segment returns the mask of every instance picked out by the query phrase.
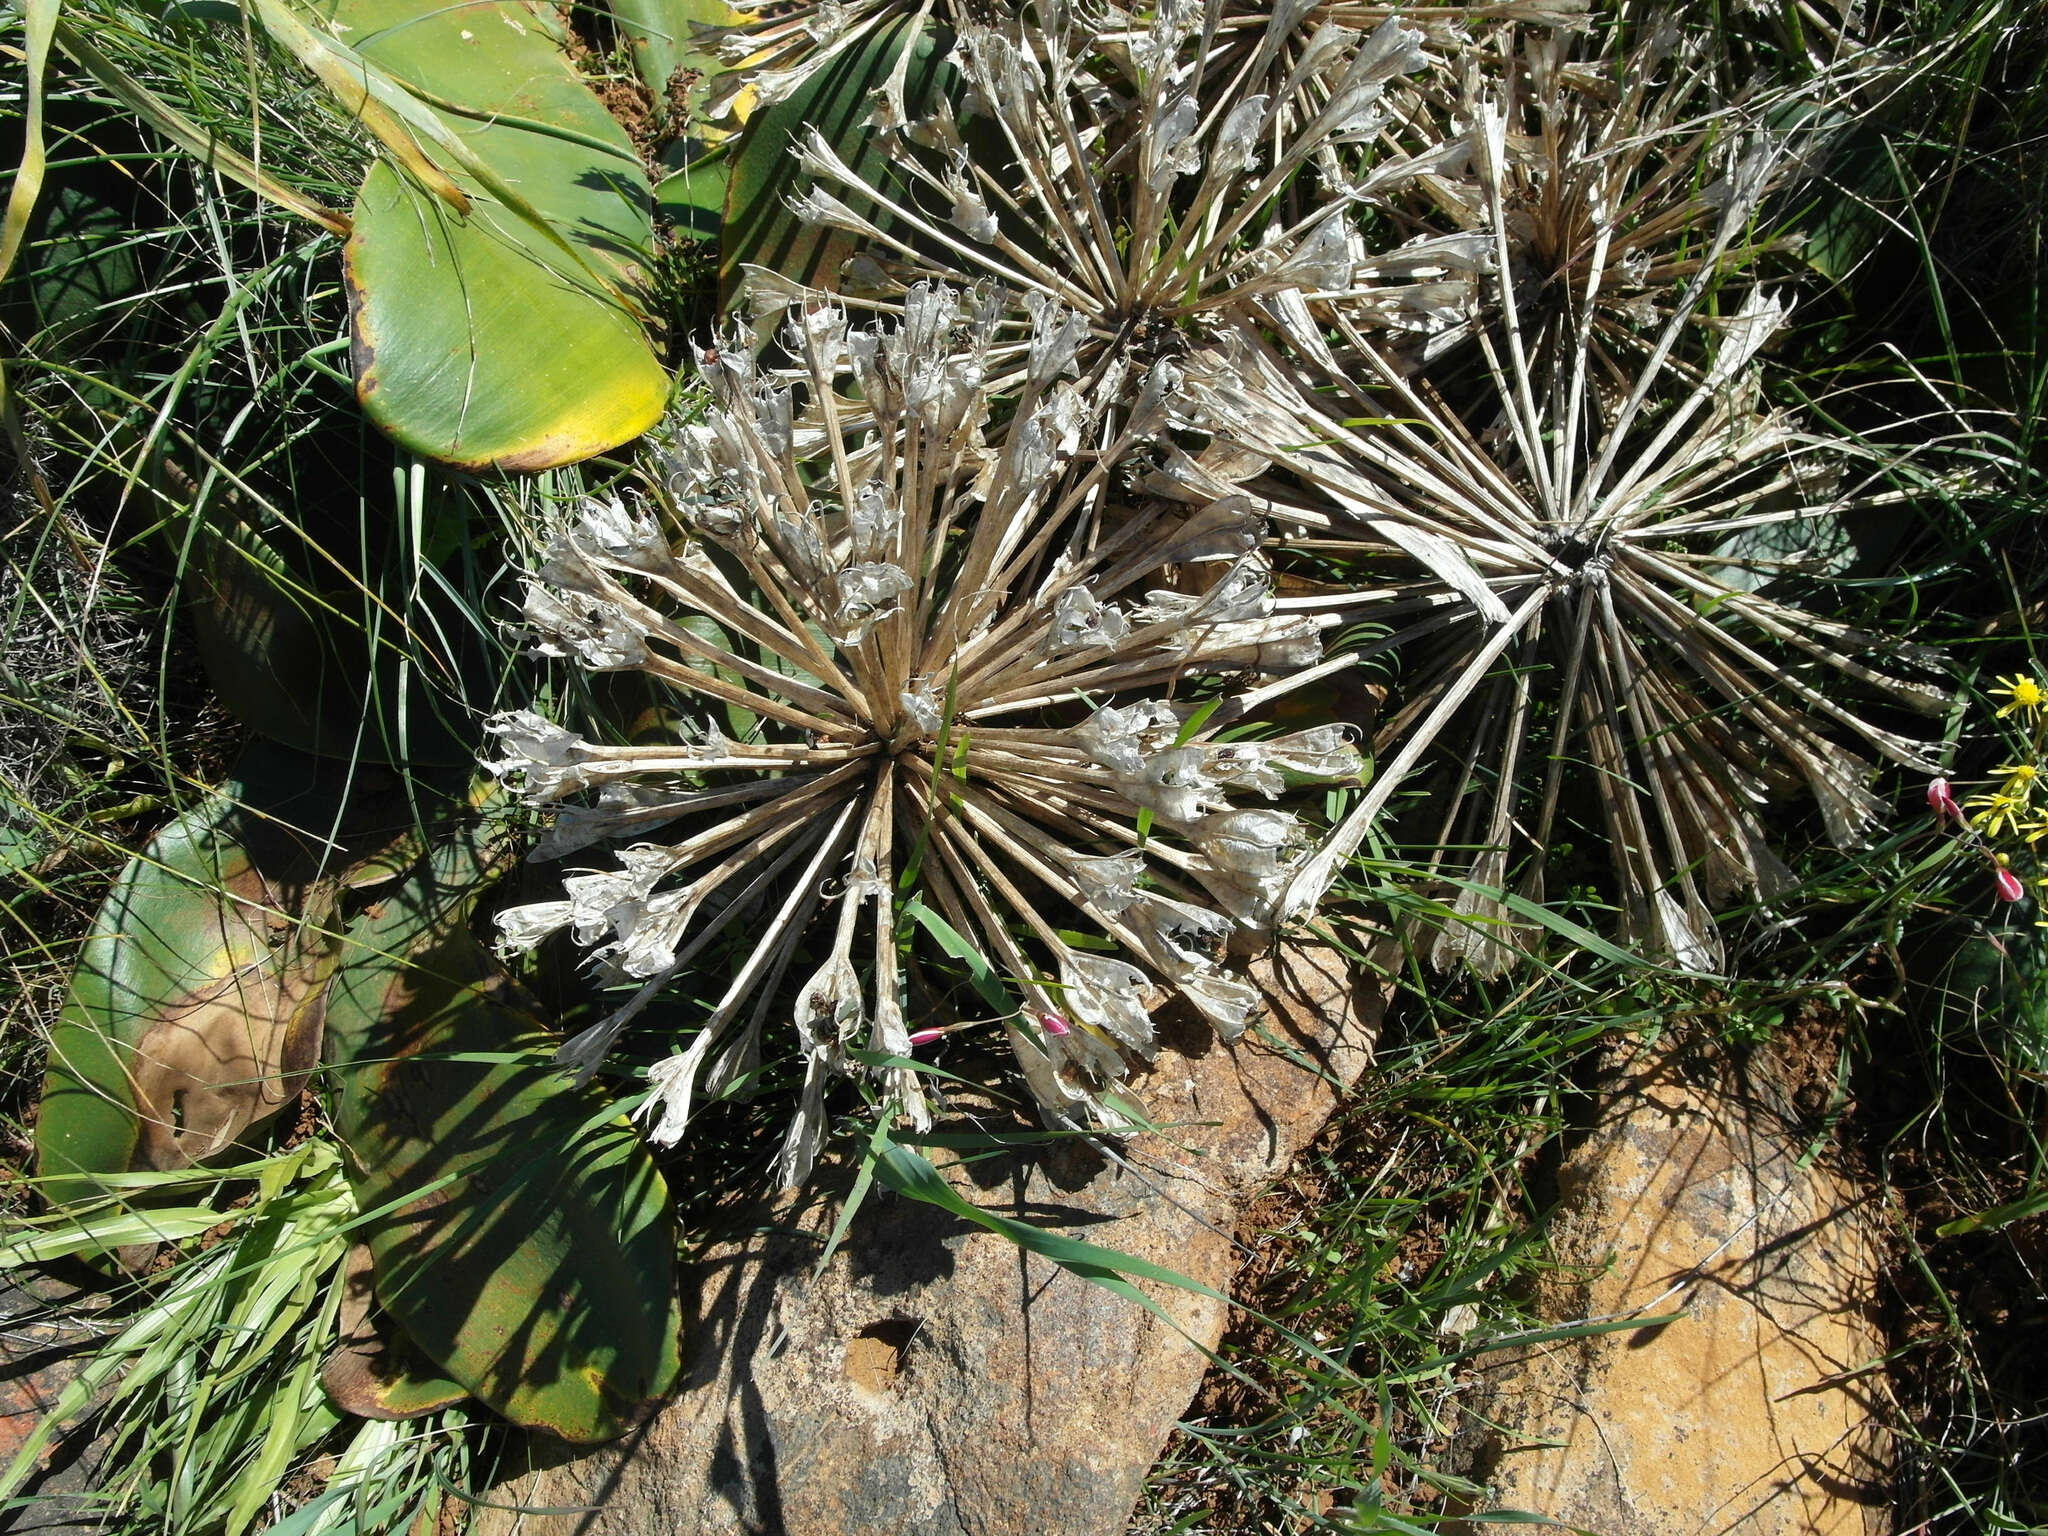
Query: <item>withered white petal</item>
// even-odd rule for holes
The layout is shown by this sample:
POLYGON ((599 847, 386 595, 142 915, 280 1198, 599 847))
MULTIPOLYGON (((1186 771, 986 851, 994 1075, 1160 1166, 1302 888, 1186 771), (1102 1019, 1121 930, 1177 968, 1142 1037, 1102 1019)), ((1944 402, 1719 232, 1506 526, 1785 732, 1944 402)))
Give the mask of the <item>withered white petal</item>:
MULTIPOLYGON (((950 970, 966 950, 1021 1001, 1001 1026, 1035 1097, 1058 1125, 1128 1128, 1106 1096, 1134 1062, 1151 1057, 1156 984, 1201 983, 1193 1002, 1228 1032, 1250 1014, 1245 991, 1215 972, 1256 897, 1205 847, 1257 846, 1275 861, 1286 820, 1197 824, 1232 811, 1231 793, 1285 790, 1263 747, 1180 739, 1252 676, 1319 653, 1320 619, 1276 611, 1257 508, 1232 494, 1189 507, 1130 494, 1103 446, 1160 430, 1181 370, 1163 359, 1128 375, 1147 405, 1123 415, 1071 379, 1093 329, 1077 304, 1041 298, 1026 338, 993 288, 916 281, 902 290, 899 314, 850 328, 837 306, 788 307, 783 361, 772 368, 715 365, 703 420, 664 433, 657 463, 659 519, 607 501, 567 520, 529 606, 533 624, 583 667, 634 666, 736 729, 690 724, 676 741, 636 745, 588 743, 526 711, 498 719, 499 773, 528 799, 549 804, 585 787, 601 798, 564 812, 547 853, 630 836, 615 868, 570 872, 560 901, 515 909, 503 931, 524 941, 567 924, 611 981, 638 983, 630 1001, 572 1044, 565 1059, 589 1071, 622 1029, 723 934, 745 933, 732 983, 698 1036, 658 1071, 646 1109, 660 1138, 682 1135, 699 1082, 713 1092, 758 1056, 766 1014, 788 1008, 805 1073, 778 1167, 795 1179, 816 1159, 830 1077, 868 1069, 855 1056, 905 1054, 903 936, 949 935, 927 958, 950 970), (984 441, 997 376, 1022 404, 994 447, 984 441), (1077 951, 1077 924, 1130 958, 1077 951), (791 996, 777 989, 800 960, 816 967, 791 996), (1137 625, 1127 596, 1154 589, 1137 625), (654 528, 674 528, 683 542, 660 549, 654 528)), ((1039 89, 999 42, 969 42, 994 90, 1039 89)), ((914 1073, 875 1066, 884 1095, 914 1122, 929 1112, 914 1073)), ((1301 774, 1357 762, 1339 739, 1294 744, 1301 774)))

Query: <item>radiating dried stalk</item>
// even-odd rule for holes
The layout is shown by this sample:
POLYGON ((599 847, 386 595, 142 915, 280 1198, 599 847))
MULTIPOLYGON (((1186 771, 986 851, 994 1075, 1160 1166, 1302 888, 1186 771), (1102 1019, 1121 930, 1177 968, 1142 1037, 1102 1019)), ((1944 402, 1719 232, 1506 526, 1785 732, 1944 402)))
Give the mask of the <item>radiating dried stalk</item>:
MULTIPOLYGON (((1898 673, 1913 657, 1761 589, 1782 563, 1752 553, 1760 531, 1806 528, 1899 496, 1900 456, 1822 436, 1764 402, 1760 359, 1786 308, 1762 287, 1771 200, 1794 185, 1864 59, 1831 33, 1836 60, 1792 91, 1744 93, 1705 68, 1681 27, 1554 2, 1393 12, 1346 4, 972 7, 878 3, 792 10, 739 36, 769 97, 873 24, 910 13, 946 32, 965 90, 910 120, 900 71, 875 91, 874 127, 897 190, 872 187, 816 132, 791 144, 811 182, 796 211, 859 239, 838 301, 749 268, 756 319, 783 318, 780 349, 715 353, 711 412, 673 435, 662 488, 690 539, 676 549, 640 513, 594 504, 557 537, 527 610, 544 652, 651 675, 724 715, 670 747, 606 748, 522 714, 499 721, 505 776, 559 814, 543 854, 632 838, 615 868, 571 874, 563 898, 503 914, 509 945, 568 926, 635 995, 563 1052, 587 1071, 672 979, 742 919, 760 939, 686 1049, 653 1069, 658 1140, 681 1136, 694 1098, 750 1073, 791 969, 804 1079, 781 1170, 799 1179, 817 1153, 827 1084, 855 1048, 908 1052, 905 953, 918 933, 947 935, 1023 999, 1000 1023, 1047 1117, 1062 1125, 1125 1126, 1110 1086, 1154 1049, 1150 1010, 1171 988, 1233 1037, 1257 1007, 1223 951, 1315 906, 1409 777, 1428 762, 1449 776, 1428 837, 1464 889, 1435 957, 1498 972, 1525 944, 1513 904, 1540 901, 1569 776, 1594 793, 1611 842, 1625 938, 1689 968, 1718 969, 1715 905, 1784 883, 1758 808, 1801 782, 1845 846, 1875 824, 1867 751, 1922 768, 1925 754, 1852 700, 1936 708, 1941 694, 1898 673), (1373 783, 1320 842, 1271 801, 1297 779, 1344 779, 1359 763, 1336 725, 1252 743, 1218 733, 1374 650, 1400 653, 1405 681, 1376 727, 1373 783), (1326 662, 1322 632, 1373 625, 1382 638, 1326 662), (1295 567, 1288 597, 1271 594, 1270 559, 1295 567)), ((921 1119, 917 1074, 883 1067, 884 1093, 921 1119)))
MULTIPOLYGON (((1805 80, 1754 81, 1737 89, 1724 78, 1725 40, 1666 9, 1636 4, 1592 27, 1492 28, 1455 60, 1455 107, 1436 109, 1470 126, 1471 153, 1461 165, 1417 182, 1412 214, 1425 228, 1485 233, 1506 284, 1495 286, 1487 318, 1527 355, 1536 389, 1626 391, 1639 352, 1702 276, 1721 290, 1723 310, 1738 306, 1743 286, 1766 276, 1765 256, 1788 255, 1798 242, 1773 227, 1849 115, 1844 104, 1855 89, 1896 64, 1875 54, 1854 54, 1805 80)), ((1437 350, 1474 332, 1470 325, 1435 340, 1437 350)))
MULTIPOLYGON (((906 284, 922 278, 987 289, 1004 305, 1002 333, 989 352, 992 387, 1006 392, 1032 373, 1071 374, 1089 409, 1119 423, 1133 403, 1144 370, 1259 299, 1307 317, 1307 304, 1342 299, 1378 324, 1426 333, 1469 316, 1477 271, 1491 259, 1482 242, 1456 231, 1382 252, 1368 251, 1359 232, 1360 208, 1441 169, 1443 145, 1411 157, 1377 151, 1371 171, 1331 196, 1311 195, 1318 170, 1338 148, 1392 136, 1387 93, 1430 62, 1418 32, 1389 17, 1366 35, 1332 25, 1309 50, 1297 50, 1298 7, 1275 12, 1231 77, 1211 77, 1209 61, 1232 62, 1220 17, 1184 3, 1163 5, 1141 22, 1115 10, 1062 12, 1057 24, 988 25, 959 14, 952 56, 968 85, 967 105, 909 120, 898 80, 879 90, 875 129, 909 191, 893 195, 866 184, 815 131, 792 147, 815 186, 793 205, 809 222, 859 235, 865 246, 841 274, 849 304, 899 314, 906 284), (1287 111, 1242 84, 1268 75, 1290 51, 1301 55, 1283 78, 1287 111), (963 114, 977 115, 979 142, 998 145, 990 164, 971 154, 963 114)), ((773 271, 748 268, 749 294, 758 311, 771 313, 801 292, 773 271)))
MULTIPOLYGON (((1413 672, 1402 701, 1378 726, 1375 783, 1335 836, 1297 876, 1290 900, 1315 900, 1407 777, 1435 747, 1455 744, 1458 762, 1433 840, 1441 853, 1476 848, 1457 910, 1471 922, 1447 930, 1436 952, 1493 971, 1509 963, 1520 939, 1503 898, 1518 865, 1520 895, 1539 902, 1566 767, 1588 766, 1608 826, 1626 935, 1647 951, 1705 971, 1721 962, 1711 909, 1740 890, 1771 894, 1785 879, 1756 812, 1790 770, 1811 791, 1836 842, 1854 847, 1881 811, 1866 785, 1872 766, 1848 741, 1915 769, 1929 766, 1925 751, 1853 706, 1858 695, 1930 712, 1944 707, 1944 692, 1889 670, 1915 654, 1753 590, 1775 563, 1745 558, 1729 541, 1765 528, 1823 521, 1894 498, 1897 463, 1872 448, 1817 435, 1761 403, 1756 357, 1786 313, 1779 299, 1760 294, 1721 328, 1718 349, 1691 381, 1664 365, 1699 285, 1650 346, 1612 420, 1557 420, 1523 353, 1489 354, 1490 400, 1507 426, 1484 440, 1355 328, 1344 327, 1345 361, 1305 365, 1252 327, 1190 362, 1182 425, 1232 445, 1235 474, 1226 482, 1184 456, 1148 482, 1195 497, 1244 493, 1303 555, 1352 561, 1385 574, 1383 586, 1289 598, 1282 609, 1370 618, 1392 628, 1382 647, 1406 650, 1413 672)), ((1732 215, 1715 242, 1734 238, 1732 215)))
MULTIPOLYGON (((1233 1039, 1260 1010, 1256 992, 1218 963, 1233 936, 1259 934, 1313 839, 1290 811, 1266 807, 1293 779, 1344 780, 1360 763, 1336 725, 1257 741, 1220 739, 1221 728, 1317 664, 1322 619, 1276 612, 1257 518, 1234 496, 1203 505, 1119 495, 1107 470, 1161 423, 1178 374, 1156 363, 1107 447, 1103 417, 1054 366, 1029 364, 998 447, 989 447, 994 309, 924 283, 904 295, 902 322, 850 329, 844 312, 811 299, 786 328, 796 378, 762 373, 732 350, 711 365, 716 403, 701 423, 677 428, 665 456, 664 492, 692 536, 676 550, 649 519, 615 502, 593 503, 556 536, 526 604, 541 649, 598 670, 635 669, 751 725, 730 738, 709 722, 671 746, 615 747, 582 740, 526 712, 499 719, 500 772, 536 804, 594 791, 596 804, 565 807, 542 856, 627 837, 617 868, 570 875, 563 898, 502 913, 505 943, 519 949, 567 925, 635 995, 563 1049, 563 1059, 590 1071, 623 1027, 730 925, 743 919, 756 947, 687 1049, 655 1069, 658 1140, 680 1136, 700 1082, 717 1089, 755 1060, 775 981, 824 930, 827 957, 796 993, 795 1024, 807 1074, 780 1168, 800 1180, 819 1146, 825 1085, 850 1046, 901 1057, 910 1051, 900 960, 912 892, 1024 1000, 1001 1024, 1045 1113, 1061 1123, 1125 1126, 1104 1092, 1155 1047, 1150 1014, 1164 982, 1233 1039), (1108 941, 1102 951, 1071 939, 1074 923, 1108 941)), ((889 1068, 885 1088, 915 1118, 926 1112, 916 1073, 889 1068)))

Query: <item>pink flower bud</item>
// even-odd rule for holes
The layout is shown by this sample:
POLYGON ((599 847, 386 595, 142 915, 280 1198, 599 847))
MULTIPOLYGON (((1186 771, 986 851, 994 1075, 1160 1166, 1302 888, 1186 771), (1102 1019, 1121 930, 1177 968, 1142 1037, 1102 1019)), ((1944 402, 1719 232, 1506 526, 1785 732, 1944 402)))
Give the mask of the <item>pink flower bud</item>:
POLYGON ((1994 870, 1994 883, 1997 896, 2001 901, 2010 902, 2020 900, 2024 894, 2024 888, 2019 878, 2008 868, 2001 866, 1994 870))
POLYGON ((1057 1036, 1065 1036, 1071 1033, 1071 1029, 1067 1021, 1059 1015, 1051 1013, 1041 1013, 1039 1021, 1046 1034, 1057 1036))
POLYGON ((1963 811, 1953 795, 1948 781, 1944 778, 1936 778, 1930 782, 1927 791, 1927 804, 1941 822, 1952 820, 1960 822, 1963 818, 1963 811))
POLYGON ((912 1047, 928 1044, 942 1037, 947 1031, 942 1027, 929 1027, 912 1032, 908 1037, 909 1043, 912 1047))

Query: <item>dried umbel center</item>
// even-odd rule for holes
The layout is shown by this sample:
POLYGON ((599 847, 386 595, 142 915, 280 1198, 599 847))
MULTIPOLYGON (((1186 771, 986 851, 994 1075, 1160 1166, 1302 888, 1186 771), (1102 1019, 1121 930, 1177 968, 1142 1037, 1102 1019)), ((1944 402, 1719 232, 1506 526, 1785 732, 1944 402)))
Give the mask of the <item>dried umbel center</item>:
POLYGON ((1484 440, 1353 329, 1343 357, 1312 366, 1279 358, 1252 333, 1191 360, 1176 410, 1190 430, 1229 440, 1267 468, 1223 483, 1185 456, 1170 464, 1185 495, 1244 494, 1274 523, 1281 545, 1314 562, 1339 561, 1348 578, 1288 605, 1375 623, 1406 662, 1401 692, 1377 725, 1375 782, 1298 878, 1298 899, 1313 900, 1414 768, 1432 755, 1451 778, 1420 831, 1443 864, 1470 873, 1435 955, 1497 972, 1525 942, 1509 895, 1540 904, 1566 769, 1585 764, 1608 837, 1624 937, 1643 951, 1706 972, 1722 964, 1713 909, 1740 892, 1772 897, 1790 881, 1772 848, 1759 808, 1795 783, 1811 793, 1838 845, 1856 847, 1881 821, 1869 754, 1932 772, 1928 748, 1881 723, 1900 710, 1938 712, 1946 697, 1922 672, 1931 658, 1766 591, 1823 526, 1904 496, 1917 472, 1908 455, 1829 435, 1766 403, 1757 357, 1786 315, 1777 299, 1753 294, 1693 380, 1662 368, 1691 317, 1680 303, 1610 418, 1582 410, 1587 356, 1577 356, 1569 391, 1537 391, 1519 354, 1491 375, 1500 428, 1484 440))
MULTIPOLYGON (((675 429, 662 467, 666 499, 692 537, 674 548, 652 520, 615 502, 592 503, 554 538, 526 607, 543 649, 599 670, 636 669, 709 706, 690 740, 616 748, 577 738, 526 712, 498 719, 499 771, 532 802, 564 805, 540 857, 623 840, 615 866, 568 876, 563 898, 502 913, 505 941, 518 948, 569 925, 613 979, 640 983, 629 1002, 564 1048, 565 1060, 593 1066, 630 1018, 736 923, 753 948, 685 1050, 655 1068, 658 1140, 681 1135, 693 1097, 751 1069, 765 1023, 792 1010, 806 1078, 781 1171, 801 1179, 819 1145, 825 1084, 853 1048, 901 1058, 911 1049, 903 976, 905 945, 923 942, 1003 985, 1019 1004, 998 1021, 1049 1119, 1114 1128, 1125 1122, 1103 1092, 1155 1049, 1149 1009, 1176 990, 1230 1039, 1259 1014, 1258 994, 1221 962, 1234 937, 1261 934, 1311 838, 1280 799, 1292 783, 1354 778, 1361 763, 1338 726, 1263 736, 1246 722, 1319 665, 1318 619, 1276 614, 1257 521, 1238 497, 1199 506, 1120 493, 1116 469, 1161 421, 1177 376, 1163 364, 1139 382, 1114 431, 1051 366, 1030 366, 992 450, 986 377, 998 306, 924 284, 907 293, 902 322, 850 330, 842 312, 814 300, 786 328, 787 373, 760 373, 735 353, 709 365, 715 402, 701 421, 675 429), (801 956, 816 969, 792 991, 781 984, 801 956)), ((886 1090, 915 1118, 925 1111, 914 1071, 885 1069, 886 1090)))
MULTIPOLYGON (((887 172, 809 127, 790 146, 809 183, 791 207, 811 227, 854 235, 859 249, 838 276, 851 303, 886 314, 899 310, 907 273, 967 286, 993 283, 1014 305, 991 357, 991 378, 1005 391, 1046 357, 1070 374, 1088 407, 1118 418, 1137 400, 1137 381, 1151 361, 1174 357, 1224 319, 1262 306, 1309 327, 1312 306, 1341 298, 1385 328, 1423 334, 1455 324, 1470 314, 1477 272, 1491 256, 1484 242, 1458 231, 1369 251, 1359 231, 1363 213, 1443 172, 1447 147, 1429 133, 1410 132, 1390 103, 1430 61, 1419 32, 1388 19, 1366 32, 1324 24, 1303 44, 1300 6, 1266 18, 1253 35, 1190 3, 1160 5, 1142 20, 1115 10, 1061 9, 1057 21, 1035 8, 992 24, 959 14, 946 44, 959 102, 939 92, 918 116, 894 78, 877 91, 873 131, 887 172)), ((747 295, 761 313, 801 298, 802 289, 774 270, 748 265, 747 295)), ((1449 163, 1463 164, 1463 144, 1448 147, 1449 163)))

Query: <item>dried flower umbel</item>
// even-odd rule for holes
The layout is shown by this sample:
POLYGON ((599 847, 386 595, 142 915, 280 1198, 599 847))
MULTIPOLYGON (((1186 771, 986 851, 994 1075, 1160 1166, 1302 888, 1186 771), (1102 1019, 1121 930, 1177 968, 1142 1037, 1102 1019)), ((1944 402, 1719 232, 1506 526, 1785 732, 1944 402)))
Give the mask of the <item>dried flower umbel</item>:
MULTIPOLYGON (((904 282, 917 275, 966 287, 992 283, 1015 304, 989 354, 992 379, 1004 390, 1042 362, 1071 375, 1090 410, 1118 419, 1133 403, 1141 371, 1257 301, 1308 327, 1309 304, 1341 299, 1382 326, 1422 332, 1453 325, 1470 313, 1476 271, 1490 258, 1484 241, 1459 231, 1370 252, 1359 235, 1360 210, 1438 172, 1465 149, 1425 137, 1415 155, 1376 149, 1369 166, 1317 196, 1313 184, 1337 176, 1337 151, 1399 136, 1387 94, 1429 63, 1420 32, 1387 18, 1367 35, 1331 24, 1299 47, 1300 6, 1276 11, 1237 60, 1205 7, 1178 0, 1139 20, 1115 10, 985 24, 961 17, 951 55, 966 85, 963 102, 912 121, 898 80, 878 91, 877 132, 900 190, 870 185, 818 131, 796 139, 791 149, 814 184, 793 205, 809 224, 852 233, 864 243, 841 277, 861 307, 894 313, 904 282), (1292 53, 1296 62, 1280 73, 1281 107, 1253 88, 1292 53), (969 143, 998 144, 1000 164, 978 160, 969 143)), ((749 297, 764 312, 800 298, 802 289, 768 269, 747 267, 749 297)))
MULTIPOLYGON (((1509 332, 1498 341, 1525 351, 1537 389, 1562 389, 1583 356, 1596 391, 1626 392, 1639 359, 1695 276, 1708 271, 1726 310, 1795 242, 1772 229, 1768 218, 1810 174, 1832 130, 1848 119, 1840 100, 1868 73, 1866 56, 1854 55, 1803 82, 1756 81, 1737 93, 1720 76, 1721 46, 1669 8, 1626 3, 1592 24, 1488 28, 1430 81, 1424 112, 1460 125, 1470 154, 1421 180, 1400 215, 1427 230, 1479 234, 1504 284, 1493 285, 1485 319, 1509 332), (1723 239, 1731 206, 1744 216, 1723 239)), ((1486 332, 1471 322, 1433 338, 1432 351, 1486 332)))
POLYGON ((1523 897, 1539 902, 1567 764, 1588 764, 1609 835, 1625 934, 1645 951, 1705 971, 1721 962, 1711 909, 1739 890, 1771 894, 1784 880, 1756 809, 1793 775, 1812 792, 1837 843, 1855 846, 1880 818, 1867 762, 1849 740, 1906 766, 1929 769, 1926 750, 1875 722, 1853 702, 1861 694, 1930 713, 1943 707, 1941 690, 1890 670, 1921 657, 1759 590, 1785 563, 1753 545, 1759 532, 1801 530, 1898 496, 1899 460, 1813 430, 1762 403, 1757 354, 1785 317, 1783 304, 1762 294, 1720 325, 1719 344, 1690 378, 1666 368, 1705 280, 1680 295, 1611 413, 1590 407, 1581 353, 1562 392, 1537 388, 1518 349, 1490 371, 1498 429, 1482 438, 1355 328, 1345 328, 1344 357, 1305 362, 1250 330, 1189 364, 1184 423, 1268 467, 1256 477, 1210 482, 1187 456, 1171 464, 1188 495, 1247 494, 1304 557, 1341 560, 1352 581, 1288 600, 1290 610, 1343 614, 1385 625, 1410 674, 1401 701, 1378 726, 1379 766, 1371 789, 1296 880, 1299 900, 1316 898, 1405 779, 1441 741, 1454 748, 1435 848, 1473 850, 1457 911, 1469 922, 1447 929, 1436 953, 1491 971, 1509 964, 1521 939, 1503 894, 1516 869, 1523 897))
MULTIPOLYGON (((922 283, 905 294, 902 323, 849 329, 844 312, 814 300, 787 325, 788 376, 765 374, 731 351, 710 366, 716 401, 701 422, 676 429, 664 467, 665 495, 693 537, 673 550, 653 521, 614 502, 592 503, 555 537, 526 606, 542 648, 599 670, 633 668, 750 724, 662 747, 613 747, 579 739, 525 712, 498 720, 501 775, 540 805, 594 791, 595 805, 564 806, 541 857, 631 837, 614 868, 570 875, 564 898, 502 913, 505 942, 522 948, 567 925, 635 995, 562 1052, 587 1070, 651 998, 742 916, 755 948, 686 1049, 654 1069, 657 1140, 681 1135, 694 1094, 732 1082, 757 1059, 783 975, 814 942, 825 957, 794 995, 805 1090, 781 1157, 783 1176, 800 1180, 820 1144, 825 1084, 851 1049, 908 1054, 901 950, 914 923, 959 939, 1023 1001, 1001 1024, 1047 1116, 1111 1129, 1126 1124, 1106 1090, 1155 1048, 1148 1009, 1171 988, 1232 1038, 1260 1011, 1256 992, 1219 963, 1232 938, 1263 933, 1310 837, 1276 799, 1293 779, 1345 780, 1360 760, 1335 725, 1257 741, 1217 735, 1315 671, 1321 620, 1276 613, 1257 520, 1240 497, 1199 506, 1119 495, 1111 469, 1160 422, 1177 375, 1164 363, 1139 380, 1113 433, 1048 358, 1031 358, 997 449, 987 446, 996 305, 922 283), (1107 944, 1073 943, 1077 923, 1107 944)), ((892 1068, 885 1089, 915 1118, 926 1113, 915 1072, 892 1068)))
POLYGON ((1510 919, 1509 880, 1539 903, 1567 764, 1586 763, 1607 828, 1625 935, 1646 952, 1706 971, 1721 963, 1711 910, 1739 890, 1772 894, 1784 878, 1756 812, 1770 794, 1803 780, 1839 844, 1856 845, 1878 816, 1855 739, 1896 762, 1924 768, 1926 753, 1855 706, 1859 696, 1932 711, 1941 695, 1891 667, 1914 656, 1764 591, 1816 529, 1898 495, 1899 458, 1813 430, 1762 403, 1759 356, 1787 309, 1754 286, 1770 248, 1761 213, 1803 176, 1842 95, 1878 68, 1854 49, 1800 86, 1724 99, 1676 23, 1627 10, 1601 26, 1493 27, 1411 87, 1410 99, 1460 131, 1386 222, 1454 230, 1475 242, 1476 293, 1465 318, 1412 346, 1359 293, 1322 295, 1312 312, 1256 297, 1249 317, 1189 358, 1183 416, 1200 450, 1162 458, 1153 488, 1198 497, 1249 493, 1326 586, 1289 601, 1383 627, 1408 679, 1378 730, 1379 773, 1345 824, 1296 878, 1295 900, 1316 898, 1411 771, 1434 755, 1451 780, 1428 846, 1466 882, 1435 954, 1493 972, 1512 962, 1525 936, 1510 919), (1455 76, 1457 110, 1438 99, 1455 76))

